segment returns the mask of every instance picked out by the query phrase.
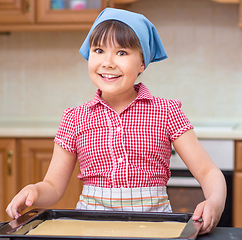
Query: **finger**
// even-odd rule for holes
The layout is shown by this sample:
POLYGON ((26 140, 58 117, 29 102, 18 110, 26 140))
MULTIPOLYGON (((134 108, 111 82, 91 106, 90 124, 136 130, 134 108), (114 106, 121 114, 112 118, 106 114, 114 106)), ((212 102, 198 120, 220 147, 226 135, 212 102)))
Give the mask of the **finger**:
POLYGON ((22 191, 14 197, 8 206, 6 210, 7 214, 13 219, 16 219, 20 217, 21 215, 21 211, 25 209, 28 205, 32 205, 33 194, 28 194, 30 193, 22 191), (28 200, 29 197, 29 202, 28 200), (27 200, 27 205, 26 203, 27 200))
POLYGON ((199 220, 202 216, 204 207, 203 201, 202 203, 198 204, 193 214, 192 220, 195 221, 199 220))
POLYGON ((30 191, 26 199, 25 204, 27 206, 32 206, 33 202, 34 204, 35 198, 35 194, 31 191, 30 191))
POLYGON ((198 204, 194 212, 193 217, 193 221, 197 221, 198 220, 202 217, 203 221, 203 224, 200 230, 199 235, 201 235, 207 233, 212 230, 213 225, 213 221, 210 212, 209 214, 210 210, 207 208, 206 207, 206 201, 202 202, 203 203, 198 204))
POLYGON ((14 219, 14 215, 9 206, 9 204, 7 208, 6 207, 6 212, 9 216, 10 218, 14 219))
POLYGON ((32 206, 33 202, 33 201, 27 199, 25 203, 27 207, 28 205, 28 207, 31 206, 32 206))
POLYGON ((6 210, 7 214, 13 219, 17 219, 20 215, 21 217, 21 215, 17 208, 11 206, 13 205, 9 204, 6 210))
POLYGON ((201 229, 200 228, 200 233, 203 234, 210 232, 213 227, 213 220, 210 214, 206 214, 206 212, 204 212, 202 217, 203 219, 203 225, 201 229))
POLYGON ((210 225, 205 229, 202 227, 200 230, 199 235, 202 235, 210 232, 212 228, 210 225))
POLYGON ((17 211, 15 216, 14 217, 15 220, 19 218, 21 215, 22 214, 17 211))

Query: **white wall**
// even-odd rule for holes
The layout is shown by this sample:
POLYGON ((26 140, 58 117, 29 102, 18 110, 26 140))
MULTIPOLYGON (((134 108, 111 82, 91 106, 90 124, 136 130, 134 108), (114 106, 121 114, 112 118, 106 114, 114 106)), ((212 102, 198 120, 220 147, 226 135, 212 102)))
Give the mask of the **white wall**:
MULTIPOLYGON (((142 13, 153 22, 156 26, 168 55, 168 59, 158 63, 152 63, 140 77, 138 81, 143 81, 149 88, 152 94, 160 97, 182 99, 183 109, 190 119, 205 119, 209 118, 223 120, 242 119, 242 31, 238 27, 238 4, 221 4, 205 0, 141 0, 131 5, 129 9, 142 13)), ((0 119, 59 119, 65 108, 75 106, 92 99, 96 89, 89 79, 87 69, 87 63, 78 52, 80 46, 88 32, 28 32, 26 33, 13 33, 9 36, 0 35, 0 119)))

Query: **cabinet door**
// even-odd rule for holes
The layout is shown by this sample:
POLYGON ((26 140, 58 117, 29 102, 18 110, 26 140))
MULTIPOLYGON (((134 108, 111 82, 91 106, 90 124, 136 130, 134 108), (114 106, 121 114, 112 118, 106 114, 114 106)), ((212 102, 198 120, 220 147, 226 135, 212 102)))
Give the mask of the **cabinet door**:
POLYGON ((236 141, 235 144, 235 169, 238 171, 242 171, 242 141, 236 141))
POLYGON ((46 1, 41 0, 37 0, 37 23, 47 23, 78 24, 88 24, 88 27, 90 27, 90 24, 93 23, 96 18, 102 9, 104 9, 107 5, 107 0, 87 0, 79 1, 83 6, 79 5, 79 10, 77 4, 76 10, 74 10, 75 6, 74 5, 76 1, 71 0, 63 1, 59 1, 59 6, 52 5, 57 1, 44 0, 46 1), (60 2, 63 2, 63 5, 60 5, 60 2))
POLYGON ((233 226, 236 227, 242 227, 242 218, 241 220, 242 212, 242 204, 241 206, 242 198, 242 187, 241 189, 242 183, 242 141, 236 141, 235 146, 235 170, 234 174, 233 193, 233 226))
MULTIPOLYGON (((53 139, 23 139, 20 141, 21 151, 21 188, 29 184, 38 182, 43 180, 48 168, 52 155, 53 151, 54 143, 53 139)), ((50 208, 69 209, 74 209, 81 193, 82 189, 82 181, 76 178, 79 173, 79 166, 77 163, 64 196, 57 204, 50 208)))
POLYGON ((34 22, 34 10, 35 0, 27 0, 29 1, 23 0, 0 0, 0 24, 11 24, 15 23, 20 24, 29 24, 34 22))
POLYGON ((16 194, 18 190, 17 181, 17 169, 16 154, 17 156, 16 149, 16 143, 15 139, 0 139, 0 221, 5 221, 10 220, 10 219, 6 213, 5 210, 7 206, 10 202, 11 200, 16 194))
POLYGON ((242 213, 242 204, 241 206, 242 198, 242 172, 235 172, 234 175, 233 193, 233 227, 242 227, 242 217, 241 219, 242 213))

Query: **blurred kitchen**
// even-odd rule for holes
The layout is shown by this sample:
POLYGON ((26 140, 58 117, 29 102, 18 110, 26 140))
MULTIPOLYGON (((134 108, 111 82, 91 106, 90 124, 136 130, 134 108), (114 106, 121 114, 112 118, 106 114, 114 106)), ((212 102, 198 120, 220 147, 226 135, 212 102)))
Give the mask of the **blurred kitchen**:
MULTIPOLYGON (((215 147, 216 151, 224 151, 219 156, 219 160, 224 156, 232 158, 230 165, 223 170, 232 172, 230 184, 230 202, 229 211, 233 216, 233 226, 242 227, 241 213, 242 186, 242 0, 236 0, 121 0, 114 0, 119 7, 144 14, 156 27, 169 57, 164 61, 151 64, 139 78, 149 89, 153 95, 170 99, 180 99, 182 103, 182 108, 194 125, 198 137, 202 140, 208 140, 229 141, 225 147, 215 147)), ((64 110, 69 107, 75 107, 93 98, 96 88, 89 79, 86 60, 82 58, 78 51, 87 34, 89 25, 84 23, 82 31, 74 27, 71 21, 49 24, 44 22, 40 27, 30 23, 31 27, 20 28, 21 23, 4 22, 4 13, 1 7, 4 3, 0 0, 0 151, 2 158, 8 159, 7 163, 1 163, 0 184, 7 184, 10 189, 0 186, 0 221, 6 218, 4 207, 17 190, 31 182, 43 177, 52 148, 52 141, 64 110), (36 166, 26 164, 37 161, 37 166, 44 171, 40 173, 36 166), (29 166, 27 170, 23 168, 24 163, 29 166), (6 177, 1 181, 1 175, 6 177), (25 175, 32 174, 29 178, 25 175)), ((86 8, 88 3, 93 2, 92 6, 94 14, 102 8, 101 2, 88 0, 84 1, 61 1, 64 5, 52 6, 51 11, 67 11, 70 15, 70 8, 75 8, 70 3, 77 2, 82 3, 77 10, 81 13, 81 8, 86 8)), ((47 0, 50 7, 52 1, 47 0)), ((222 164, 221 169, 226 165, 222 164)))

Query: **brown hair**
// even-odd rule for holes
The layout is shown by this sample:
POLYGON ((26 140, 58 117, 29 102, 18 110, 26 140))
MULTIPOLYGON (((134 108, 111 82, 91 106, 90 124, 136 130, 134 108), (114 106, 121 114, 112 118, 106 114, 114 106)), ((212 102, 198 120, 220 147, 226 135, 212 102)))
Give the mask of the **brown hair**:
POLYGON ((143 57, 142 48, 138 38, 135 33, 129 26, 122 22, 115 20, 107 20, 103 22, 102 22, 98 25, 95 28, 91 34, 89 41, 89 45, 92 46, 99 46, 103 44, 106 46, 108 44, 112 45, 116 43, 117 43, 123 48, 125 48, 138 49, 142 55, 143 57))

